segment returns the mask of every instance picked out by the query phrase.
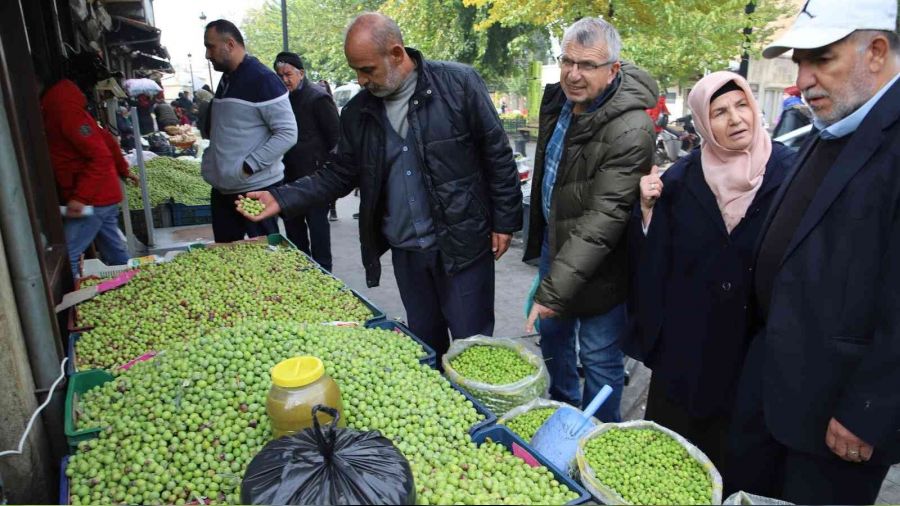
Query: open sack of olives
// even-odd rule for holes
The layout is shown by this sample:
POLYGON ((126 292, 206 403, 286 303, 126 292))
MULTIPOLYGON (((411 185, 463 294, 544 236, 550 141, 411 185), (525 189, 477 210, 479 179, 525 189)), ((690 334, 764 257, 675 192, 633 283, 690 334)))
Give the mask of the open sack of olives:
POLYGON ((454 341, 442 359, 443 368, 448 379, 466 389, 472 396, 485 405, 494 413, 505 413, 511 409, 547 394, 549 387, 549 374, 541 357, 529 351, 524 344, 512 339, 477 336, 466 339, 454 341))
POLYGON ((581 439, 576 454, 576 460, 582 484, 596 498, 604 504, 722 504, 722 479, 717 469, 705 454, 680 435, 651 421, 642 420, 615 424, 601 424, 581 439))
MULTIPOLYGON (((510 410, 498 419, 497 423, 505 425, 521 437, 526 441, 530 442, 537 431, 553 414, 559 407, 572 407, 568 404, 563 402, 540 398, 537 398, 510 410)), ((592 425, 599 425, 600 421, 593 417, 591 419, 592 425)))

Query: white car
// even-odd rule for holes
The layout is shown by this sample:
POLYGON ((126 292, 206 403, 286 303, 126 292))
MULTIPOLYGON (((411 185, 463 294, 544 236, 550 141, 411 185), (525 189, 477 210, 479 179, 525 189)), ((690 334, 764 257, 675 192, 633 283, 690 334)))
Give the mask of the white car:
POLYGON ((355 82, 352 82, 338 87, 333 91, 334 100, 339 112, 340 113, 343 108, 356 94, 360 92, 362 88, 355 82))
POLYGON ((803 143, 812 129, 812 124, 810 124, 782 135, 774 139, 775 140, 795 149, 798 149, 803 143))

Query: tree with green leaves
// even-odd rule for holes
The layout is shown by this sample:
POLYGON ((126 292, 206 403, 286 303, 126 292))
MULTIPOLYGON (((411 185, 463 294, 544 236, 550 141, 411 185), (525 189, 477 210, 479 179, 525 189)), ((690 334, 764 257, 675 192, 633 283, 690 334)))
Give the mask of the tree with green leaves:
MULTIPOLYGON (((407 45, 418 48, 430 59, 456 61, 472 65, 478 70, 492 88, 505 90, 522 79, 527 62, 544 56, 549 49, 549 34, 545 28, 521 24, 489 26, 480 31, 475 28, 487 15, 487 9, 465 6, 462 0, 367 0, 361 1, 339 0, 287 0, 290 49, 302 55, 308 63, 310 76, 344 83, 354 77, 347 64, 343 52, 343 31, 352 17, 366 10, 378 10, 394 18, 402 29, 407 45)), ((269 63, 281 49, 281 14, 279 2, 271 1, 251 12, 242 27, 250 52, 269 63)))
MULTIPOLYGON (((354 16, 364 11, 379 9, 381 0, 287 0, 289 48, 303 57, 310 79, 326 79, 335 83, 346 83, 355 77, 353 71, 347 66, 343 51, 343 30, 354 16)), ((261 7, 250 12, 242 27, 249 51, 265 63, 270 64, 282 49, 280 2, 269 0, 261 7)))
POLYGON ((595 0, 462 0, 466 5, 487 9, 488 15, 476 27, 483 30, 497 24, 504 26, 530 25, 548 27, 555 36, 560 36, 565 27, 581 17, 590 16, 603 16, 617 27, 623 38, 623 57, 635 61, 654 75, 665 85, 696 79, 707 70, 717 70, 727 67, 729 62, 739 59, 745 39, 744 29, 750 27, 750 54, 758 54, 766 40, 770 38, 773 32, 772 23, 789 11, 785 0, 770 0, 755 3, 755 11, 749 15, 745 14, 746 0, 595 0))

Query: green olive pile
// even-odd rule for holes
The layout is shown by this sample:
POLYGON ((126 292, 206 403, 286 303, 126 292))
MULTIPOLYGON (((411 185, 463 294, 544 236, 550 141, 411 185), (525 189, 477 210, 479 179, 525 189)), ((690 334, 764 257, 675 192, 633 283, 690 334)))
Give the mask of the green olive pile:
POLYGON ((252 216, 256 216, 262 213, 265 208, 265 206, 260 200, 241 196, 238 202, 238 207, 249 215, 252 216))
POLYGON ((664 433, 648 429, 611 429, 588 441, 585 448, 585 458, 598 479, 604 485, 613 489, 630 504, 709 504, 712 499, 712 486, 707 471, 676 440, 664 433))
POLYGON ((321 357, 327 373, 339 384, 349 426, 361 430, 379 430, 393 441, 409 460, 413 471, 419 504, 449 504, 453 503, 562 504, 578 496, 555 480, 547 468, 532 468, 498 445, 487 443, 478 448, 468 438, 467 429, 481 418, 470 403, 434 370, 417 362, 423 350, 409 338, 390 331, 267 322, 226 329, 174 347, 150 362, 140 363, 111 382, 91 390, 81 398, 84 415, 78 427, 103 426, 98 439, 81 443, 68 468, 72 503, 182 504, 207 498, 214 503, 239 503, 240 480, 251 459, 272 437, 265 406, 270 383, 268 369, 285 358, 306 354, 321 357))
POLYGON ((506 425, 526 441, 530 441, 537 431, 558 408, 554 407, 548 407, 544 408, 535 408, 519 415, 505 422, 506 425))
POLYGON ((112 369, 150 351, 163 351, 173 343, 194 338, 211 329, 253 321, 272 320, 319 323, 339 320, 362 322, 372 317, 371 311, 350 292, 343 283, 319 270, 307 257, 287 248, 272 248, 256 242, 197 250, 179 255, 170 262, 142 267, 132 280, 121 288, 107 292, 78 306, 78 324, 92 329, 83 332, 76 346, 76 365, 79 369, 96 368, 112 369))
POLYGON ((537 370, 535 366, 523 359, 519 353, 512 349, 500 346, 475 345, 468 348, 450 361, 451 367, 464 378, 493 385, 504 385, 514 383, 534 374, 537 370))
MULTIPOLYGON (((145 163, 148 193, 151 206, 156 206, 167 202, 171 199, 178 203, 189 205, 200 205, 209 204, 211 187, 202 178, 199 163, 160 156, 145 163)), ((126 185, 129 208, 134 210, 143 209, 143 202, 140 188, 133 185, 126 185)), ((138 169, 132 168, 131 172, 138 175, 138 169)))

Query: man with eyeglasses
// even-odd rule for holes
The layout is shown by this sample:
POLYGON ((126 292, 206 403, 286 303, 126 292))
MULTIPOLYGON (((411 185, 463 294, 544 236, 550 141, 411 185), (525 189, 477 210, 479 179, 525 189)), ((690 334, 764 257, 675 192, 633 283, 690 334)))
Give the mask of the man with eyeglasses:
POLYGON ((625 304, 628 276, 626 259, 625 232, 633 204, 637 200, 639 179, 651 170, 655 134, 652 123, 645 111, 656 104, 658 85, 645 71, 619 60, 621 41, 615 28, 600 18, 583 18, 567 29, 562 44, 560 84, 548 85, 543 96, 533 186, 529 238, 524 260, 540 257, 540 286, 536 291, 527 326, 530 332, 538 319, 542 353, 551 375, 551 398, 575 405, 587 405, 606 383, 614 390, 597 415, 604 422, 620 422, 619 408, 624 380, 623 355, 617 344, 626 324, 625 304), (580 359, 586 375, 583 396, 576 367, 576 336, 580 345, 580 359))

